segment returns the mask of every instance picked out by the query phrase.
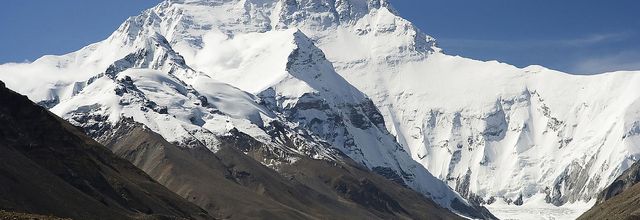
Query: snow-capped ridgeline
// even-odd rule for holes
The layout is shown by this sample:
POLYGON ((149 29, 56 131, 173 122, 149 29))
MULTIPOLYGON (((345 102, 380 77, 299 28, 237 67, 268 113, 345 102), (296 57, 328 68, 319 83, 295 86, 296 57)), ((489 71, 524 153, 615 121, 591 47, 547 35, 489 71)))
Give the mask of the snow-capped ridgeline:
POLYGON ((640 152, 640 72, 618 72, 587 76, 571 75, 536 66, 522 69, 494 61, 484 62, 443 54, 435 45, 435 40, 421 32, 408 21, 398 16, 386 0, 168 0, 128 20, 107 39, 64 56, 46 56, 32 63, 0 65, 0 77, 9 87, 50 108, 56 113, 99 134, 124 117, 132 117, 160 134, 168 140, 187 146, 193 142, 204 143, 215 152, 219 137, 235 128, 284 153, 278 162, 264 162, 274 167, 280 162, 293 162, 298 154, 331 160, 335 148, 375 171, 427 195, 446 207, 461 197, 446 186, 443 181, 473 203, 503 203, 522 204, 544 200, 555 205, 590 200, 636 160, 640 152), (299 141, 300 146, 291 148, 272 132, 283 126, 288 137, 299 141))
POLYGON ((565 202, 588 201, 638 158, 638 136, 633 131, 640 118, 638 113, 640 89, 640 74, 624 72, 591 76, 575 76, 536 67, 526 68, 522 70, 497 63, 486 63, 441 55, 435 55, 425 61, 405 65, 393 79, 389 78, 391 85, 403 84, 402 88, 391 88, 384 101, 388 118, 397 123, 388 125, 404 146, 408 146, 414 158, 426 166, 435 175, 447 181, 465 196, 475 194, 487 201, 493 196, 515 201, 522 195, 525 199, 539 193, 547 195, 547 202, 562 206, 565 202))

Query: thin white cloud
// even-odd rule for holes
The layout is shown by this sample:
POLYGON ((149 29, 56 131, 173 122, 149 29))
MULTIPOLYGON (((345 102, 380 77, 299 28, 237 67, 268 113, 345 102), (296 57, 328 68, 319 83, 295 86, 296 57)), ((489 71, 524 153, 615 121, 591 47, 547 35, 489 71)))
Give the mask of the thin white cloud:
POLYGON ((531 39, 509 40, 476 39, 465 39, 445 38, 439 39, 445 48, 449 47, 464 48, 485 48, 514 49, 525 49, 537 47, 587 47, 603 43, 607 43, 621 41, 628 39, 633 36, 631 33, 625 32, 617 33, 594 34, 572 39, 531 39))
POLYGON ((557 44, 568 46, 574 46, 578 47, 583 46, 589 46, 601 43, 621 41, 632 37, 631 33, 625 32, 620 33, 595 34, 594 34, 579 38, 574 39, 562 40, 557 41, 557 44))
POLYGON ((593 74, 616 71, 627 71, 640 70, 640 52, 636 51, 626 51, 616 54, 608 55, 604 55, 596 57, 593 57, 578 61, 572 68, 572 72, 580 74, 593 74))

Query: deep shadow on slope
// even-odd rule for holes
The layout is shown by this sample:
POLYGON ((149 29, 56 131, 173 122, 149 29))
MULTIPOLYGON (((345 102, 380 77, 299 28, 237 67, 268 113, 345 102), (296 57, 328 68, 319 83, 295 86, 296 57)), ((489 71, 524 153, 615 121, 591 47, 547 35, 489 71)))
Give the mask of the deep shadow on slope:
POLYGON ((211 219, 204 210, 188 202, 156 182, 142 171, 127 161, 117 157, 106 148, 85 135, 78 129, 22 96, 8 89, 0 81, 0 209, 12 212, 32 213, 80 219, 211 219))

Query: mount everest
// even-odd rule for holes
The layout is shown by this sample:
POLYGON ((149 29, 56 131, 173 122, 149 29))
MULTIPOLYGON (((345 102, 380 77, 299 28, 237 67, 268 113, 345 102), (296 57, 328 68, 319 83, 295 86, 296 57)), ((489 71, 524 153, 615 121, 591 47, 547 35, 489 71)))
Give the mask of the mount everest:
POLYGON ((522 69, 495 61, 485 62, 447 55, 436 45, 436 41, 399 16, 386 0, 168 0, 126 21, 109 38, 66 55, 42 57, 32 63, 0 65, 0 81, 86 131, 98 141, 125 118, 132 118, 178 146, 188 148, 201 144, 216 153, 224 136, 235 130, 246 134, 267 146, 269 155, 259 157, 261 163, 277 171, 306 157, 331 161, 343 154, 380 175, 421 193, 446 208, 466 216, 481 217, 481 205, 509 204, 515 208, 541 202, 563 207, 595 200, 598 194, 640 157, 640 75, 636 72, 617 72, 586 76, 571 75, 533 65, 522 69))

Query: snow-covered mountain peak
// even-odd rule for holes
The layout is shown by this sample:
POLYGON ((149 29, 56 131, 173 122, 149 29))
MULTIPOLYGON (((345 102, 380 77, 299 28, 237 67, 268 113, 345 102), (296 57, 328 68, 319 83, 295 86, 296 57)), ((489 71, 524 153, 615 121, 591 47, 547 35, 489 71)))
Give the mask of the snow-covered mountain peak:
POLYGON ((403 57, 424 58, 427 54, 439 51, 435 46, 435 40, 421 32, 408 21, 398 16, 387 1, 375 0, 253 0, 234 0, 230 1, 165 1, 135 17, 130 18, 114 35, 120 35, 126 39, 138 35, 145 30, 157 31, 168 39, 180 54, 187 56, 203 48, 207 36, 214 32, 222 34, 231 39, 248 33, 263 33, 275 30, 298 28, 320 46, 326 52, 340 52, 341 48, 350 47, 350 53, 340 53, 346 56, 339 59, 330 58, 330 62, 345 62, 354 64, 363 62, 355 58, 365 56, 373 60, 384 61, 403 57))
POLYGON ((274 27, 281 28, 300 27, 305 26, 310 29, 315 30, 322 30, 344 24, 352 24, 372 11, 388 7, 387 1, 383 0, 280 0, 277 4, 274 13, 278 21, 272 21, 278 24, 274 27))
MULTIPOLYGON (((161 19, 169 17, 178 18, 183 14, 186 19, 192 21, 191 25, 197 26, 214 22, 232 24, 247 27, 255 27, 244 30, 254 31, 261 27, 263 31, 277 29, 301 28, 303 27, 319 31, 338 26, 352 24, 372 12, 384 8, 395 13, 386 0, 231 0, 225 1, 203 0, 168 0, 161 3, 156 7, 146 11, 140 16, 131 18, 130 22, 149 25, 161 19), (222 8, 227 14, 223 15, 215 13, 202 13, 206 12, 220 12, 222 8)), ((135 32, 139 30, 125 24, 120 29, 135 32)), ((237 31, 236 27, 227 26, 237 31)))

